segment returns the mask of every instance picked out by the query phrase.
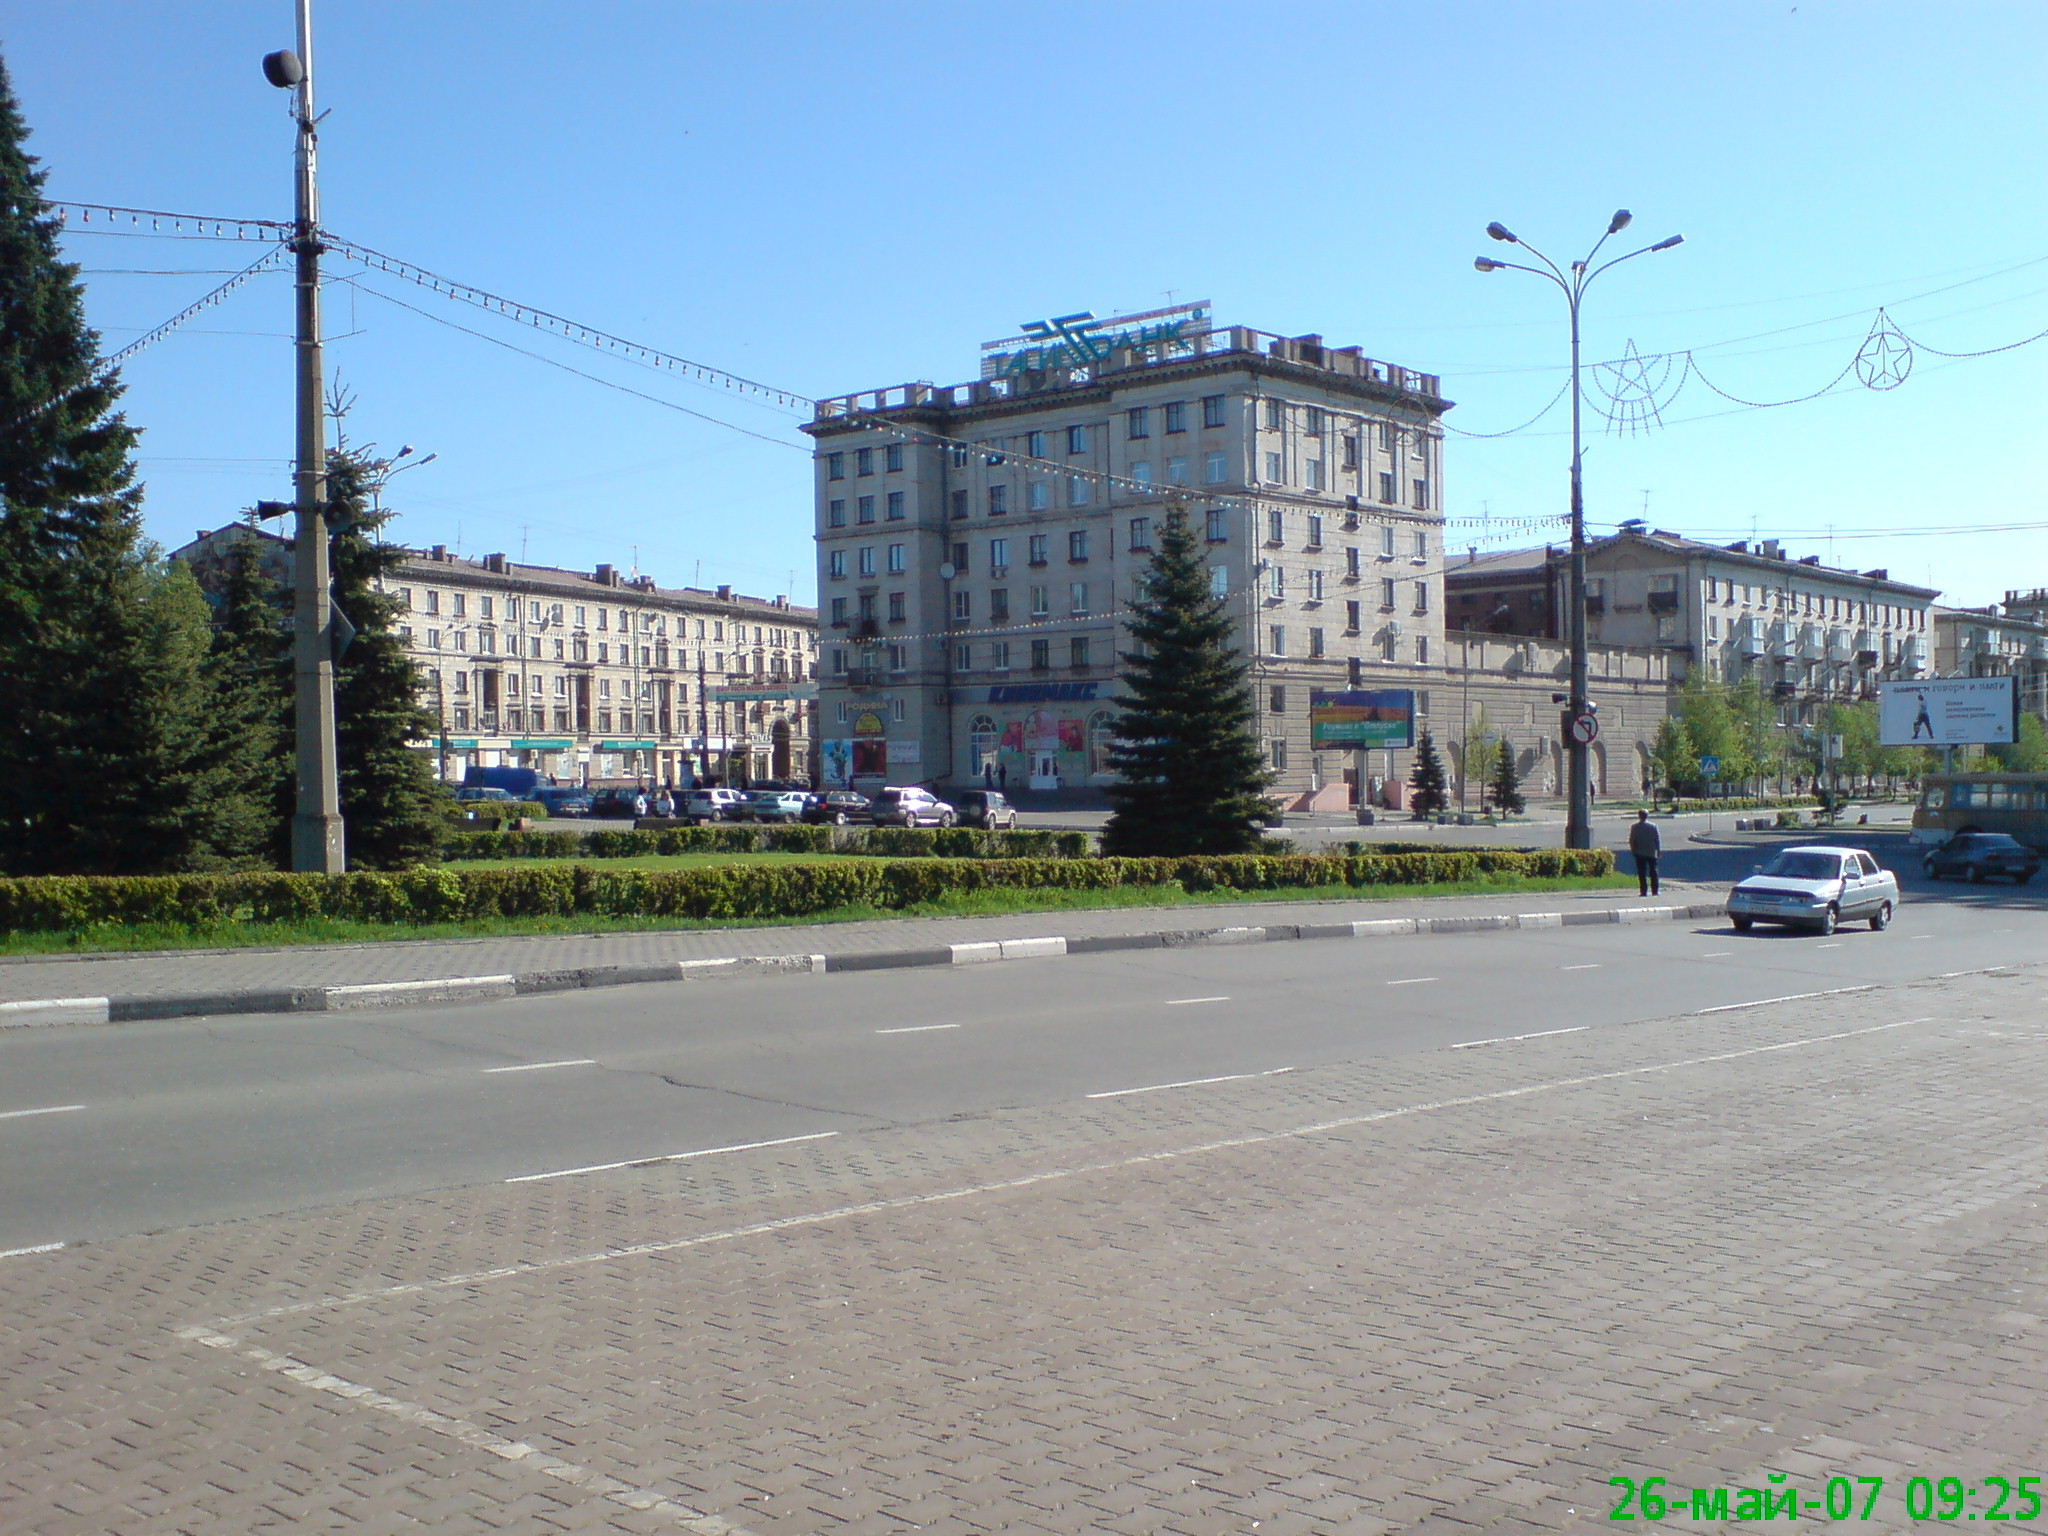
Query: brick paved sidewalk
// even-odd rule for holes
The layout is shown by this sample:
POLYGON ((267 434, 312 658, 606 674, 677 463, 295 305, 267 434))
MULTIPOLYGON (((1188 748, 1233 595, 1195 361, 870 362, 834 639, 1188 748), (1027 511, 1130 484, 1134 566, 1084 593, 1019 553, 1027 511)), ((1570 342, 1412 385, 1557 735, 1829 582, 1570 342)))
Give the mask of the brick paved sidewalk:
POLYGON ((543 1184, 503 1185, 132 1239, 0 1262, 11 1388, 0 1424, 0 1505, 10 1534, 72 1536, 297 1532, 696 1532, 703 1536, 866 1536, 909 1531, 1212 1536, 1603 1529, 1616 1475, 1669 1478, 1670 1489, 1792 1487, 1813 1500, 1831 1475, 1886 1479, 1873 1531, 1905 1531, 1905 1479, 2041 1474, 2048 1375, 2048 1153, 2038 1108, 2048 1090, 2048 974, 2037 970, 1931 982, 1473 1050, 1437 1051, 1134 1098, 1020 1109, 543 1184))
MULTIPOLYGON (((1177 907, 1062 911, 977 918, 919 918, 781 927, 546 936, 59 957, 0 958, 0 1001, 57 997, 173 994, 344 985, 738 956, 866 953, 1048 935, 1116 935, 1272 923, 1340 922, 1425 915, 1542 911, 1631 904, 1639 898, 1619 890, 1393 900, 1203 904, 1177 907)), ((1699 900, 1696 890, 1719 895, 1723 887, 1689 887, 1666 881, 1666 901, 1699 900)))

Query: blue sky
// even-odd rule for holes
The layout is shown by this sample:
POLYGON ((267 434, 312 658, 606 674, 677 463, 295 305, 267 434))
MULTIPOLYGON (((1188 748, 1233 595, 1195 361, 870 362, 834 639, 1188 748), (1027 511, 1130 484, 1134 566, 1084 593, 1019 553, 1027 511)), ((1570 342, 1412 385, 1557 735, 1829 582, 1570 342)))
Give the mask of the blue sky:
MULTIPOLYGON (((1495 433, 1532 417, 1563 383, 1564 306, 1547 284, 1471 269, 1495 218, 1565 261, 1627 205, 1642 243, 1682 231, 1686 245, 1609 272, 1588 300, 1587 357, 1693 354, 1705 379, 1755 401, 1809 394, 1849 365, 1881 304, 1909 338, 1950 353, 2003 345, 2048 328, 2042 69, 2048 9, 2038 4, 1212 4, 742 5, 315 0, 325 225, 339 234, 524 302, 811 396, 975 375, 978 344, 1044 315, 1213 299, 1221 320, 1327 339, 1443 376, 1455 428, 1495 433)), ((394 484, 400 538, 571 566, 635 563, 664 583, 719 582, 811 600, 809 470, 795 415, 644 371, 337 262, 328 294, 329 362, 355 397, 352 437, 439 458, 394 484), (450 321, 778 442, 627 395, 439 322, 450 321)), ((1767 410, 1736 408, 1691 377, 1654 430, 1589 437, 1588 510, 1597 525, 1636 515, 1695 536, 1780 535, 1804 552, 1942 587, 1955 603, 2048 583, 2048 532, 1968 533, 2043 514, 2045 343, 1969 361, 1917 351, 1906 383, 1767 410)), ((0 43, 58 198, 238 217, 289 217, 291 136, 284 97, 261 80, 259 56, 292 41, 290 0, 0 2, 0 43)), ((170 545, 290 486, 289 280, 263 276, 127 366, 128 411, 143 428, 150 531, 170 545)), ((95 233, 70 236, 108 350, 124 345, 261 254, 254 246, 95 233)), ((1568 445, 1562 408, 1525 433, 1450 443, 1445 485, 1452 518, 1543 518, 1563 510, 1568 445)), ((1503 538, 1460 522, 1451 545, 1503 538)))

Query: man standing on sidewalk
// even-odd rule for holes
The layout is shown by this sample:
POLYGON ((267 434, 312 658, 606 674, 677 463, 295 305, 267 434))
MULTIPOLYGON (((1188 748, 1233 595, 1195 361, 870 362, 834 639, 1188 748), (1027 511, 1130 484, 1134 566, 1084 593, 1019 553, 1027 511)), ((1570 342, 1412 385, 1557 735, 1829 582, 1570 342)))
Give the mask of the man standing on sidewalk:
POLYGON ((1637 822, 1629 828, 1628 845, 1635 862, 1639 885, 1639 894, 1644 896, 1660 894, 1659 877, 1659 862, 1661 855, 1661 836, 1658 828, 1648 820, 1648 812, 1639 810, 1637 822))

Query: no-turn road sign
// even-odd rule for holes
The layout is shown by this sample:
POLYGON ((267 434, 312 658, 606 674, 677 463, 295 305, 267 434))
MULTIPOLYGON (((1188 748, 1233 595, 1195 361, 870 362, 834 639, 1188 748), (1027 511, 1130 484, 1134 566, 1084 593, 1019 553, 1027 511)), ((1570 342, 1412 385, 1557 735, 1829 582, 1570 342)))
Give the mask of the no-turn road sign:
POLYGON ((1571 740, 1580 745, 1589 745, 1595 741, 1599 734, 1599 722, 1595 715, 1588 713, 1569 717, 1568 729, 1571 740))

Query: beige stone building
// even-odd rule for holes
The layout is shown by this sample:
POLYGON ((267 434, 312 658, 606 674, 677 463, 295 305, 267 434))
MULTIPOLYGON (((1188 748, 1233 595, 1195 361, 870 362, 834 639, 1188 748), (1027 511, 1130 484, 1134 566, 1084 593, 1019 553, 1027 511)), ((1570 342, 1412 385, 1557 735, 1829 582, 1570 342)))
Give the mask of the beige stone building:
MULTIPOLYGON (((1589 643, 1660 651, 1676 680, 1698 669, 1726 683, 1757 676, 1804 719, 1832 701, 1874 697, 1876 682, 1924 676, 1934 667, 1932 604, 1936 591, 1893 580, 1885 570, 1854 571, 1824 566, 1817 555, 1794 559, 1777 540, 1717 546, 1667 532, 1627 526, 1617 535, 1593 541, 1586 552, 1589 643)), ((1482 632, 1509 633, 1526 624, 1547 639, 1561 635, 1569 567, 1565 551, 1553 548, 1455 559, 1446 575, 1447 599, 1456 627, 1482 632)))
POLYGON ((2009 590, 2003 603, 1976 608, 1934 608, 1934 659, 1936 675, 1947 677, 1979 677, 2013 675, 2021 708, 2048 719, 2048 588, 2028 591, 2009 590))
MULTIPOLYGON (((1288 800, 1336 807, 1350 798, 1360 777, 1405 779, 1409 755, 1310 751, 1309 696, 1317 689, 1407 689, 1440 740, 1461 735, 1465 699, 1497 698, 1500 714, 1554 736, 1549 656, 1464 671, 1464 651, 1444 645, 1444 399, 1438 378, 1306 337, 1214 325, 1205 305, 1101 322, 1071 316, 984 348, 983 378, 947 388, 920 382, 822 401, 808 430, 816 441, 816 514, 821 622, 820 723, 828 779, 949 785, 999 780, 1014 790, 1073 790, 1106 784, 1124 614, 1169 506, 1183 507, 1204 544, 1212 590, 1228 599, 1253 668, 1268 756, 1288 800)), ((1549 755, 1531 738, 1532 766, 1547 776, 1549 755)))
MULTIPOLYGON (((746 598, 729 587, 670 589, 606 564, 587 572, 516 563, 497 553, 467 561, 438 546, 410 554, 386 587, 405 607, 399 631, 425 680, 423 702, 440 724, 440 735, 423 744, 446 778, 460 781, 470 765, 530 767, 566 782, 651 781, 680 784, 708 774, 728 782, 812 776, 816 612, 778 598, 746 598)), ((207 585, 242 528, 235 526, 202 535, 177 552, 207 585)), ((288 580, 291 541, 261 532, 268 569, 288 580)))

